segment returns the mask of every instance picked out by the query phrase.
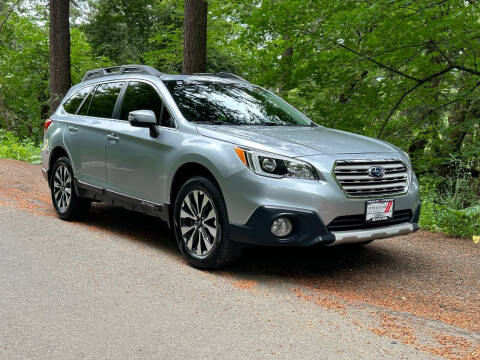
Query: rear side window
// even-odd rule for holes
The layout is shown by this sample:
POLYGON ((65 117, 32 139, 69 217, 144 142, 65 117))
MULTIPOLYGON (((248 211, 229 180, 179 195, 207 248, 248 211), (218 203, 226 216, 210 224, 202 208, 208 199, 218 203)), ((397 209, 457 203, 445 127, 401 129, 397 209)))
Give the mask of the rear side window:
POLYGON ((89 93, 93 87, 94 86, 89 86, 81 89, 73 95, 70 99, 65 102, 63 106, 66 112, 70 114, 76 114, 79 107, 82 102, 89 93))
POLYGON ((81 107, 78 111, 77 115, 79 115, 86 116, 88 113, 89 107, 93 97, 94 91, 91 91, 86 99, 83 103, 81 107))
POLYGON ((119 94, 123 86, 123 83, 120 82, 116 83, 108 83, 99 85, 96 90, 92 100, 89 107, 87 115, 89 116, 103 118, 112 118, 116 102, 119 94))
POLYGON ((128 86, 124 97, 120 119, 128 121, 128 116, 130 112, 138 110, 152 110, 155 114, 157 118, 157 122, 161 119, 162 107, 162 101, 158 94, 152 86, 142 82, 130 82, 128 86))

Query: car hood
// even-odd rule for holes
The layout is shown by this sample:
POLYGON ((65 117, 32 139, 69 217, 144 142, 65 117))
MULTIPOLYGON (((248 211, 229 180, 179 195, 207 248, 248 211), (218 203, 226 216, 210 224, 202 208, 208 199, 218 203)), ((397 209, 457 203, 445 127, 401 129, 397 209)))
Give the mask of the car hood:
POLYGON ((375 139, 355 134, 323 127, 298 127, 280 126, 276 127, 266 126, 234 126, 212 125, 200 125, 196 128, 202 135, 244 146, 261 150, 279 153, 284 155, 297 157, 324 154, 348 154, 371 153, 381 153, 398 152, 394 147, 382 141, 375 139))

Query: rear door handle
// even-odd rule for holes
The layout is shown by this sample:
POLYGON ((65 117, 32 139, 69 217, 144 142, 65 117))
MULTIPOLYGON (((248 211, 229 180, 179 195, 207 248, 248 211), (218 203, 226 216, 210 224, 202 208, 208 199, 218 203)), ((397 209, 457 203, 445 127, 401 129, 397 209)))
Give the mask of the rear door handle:
POLYGON ((120 139, 119 138, 119 137, 114 134, 109 134, 108 136, 107 134, 107 139, 110 143, 115 144, 113 143, 118 143, 120 139))
POLYGON ((72 134, 74 134, 78 132, 78 128, 71 126, 69 128, 69 132, 72 134))

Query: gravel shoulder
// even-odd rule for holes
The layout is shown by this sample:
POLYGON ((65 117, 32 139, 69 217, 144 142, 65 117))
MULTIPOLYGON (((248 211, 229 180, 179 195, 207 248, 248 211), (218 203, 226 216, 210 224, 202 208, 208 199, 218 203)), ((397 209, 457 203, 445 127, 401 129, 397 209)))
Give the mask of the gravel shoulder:
POLYGON ((249 249, 237 264, 223 271, 203 272, 188 267, 181 258, 166 226, 154 218, 96 203, 88 220, 68 224, 57 219, 51 205, 48 187, 38 167, 11 160, 0 160, 0 303, 0 358, 132 358, 143 357, 184 358, 190 354, 197 358, 319 358, 335 359, 368 358, 423 358, 480 359, 480 246, 466 239, 457 239, 422 231, 403 237, 375 242, 363 248, 347 247, 304 249, 249 249))

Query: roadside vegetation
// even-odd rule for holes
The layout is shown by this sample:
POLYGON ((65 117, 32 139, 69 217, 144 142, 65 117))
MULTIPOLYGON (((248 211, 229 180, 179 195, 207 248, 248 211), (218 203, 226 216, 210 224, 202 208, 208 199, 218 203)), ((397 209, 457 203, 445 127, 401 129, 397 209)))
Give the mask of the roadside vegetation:
MULTIPOLYGON (((421 1, 397 0, 355 1, 257 0, 253 1, 211 0, 208 5, 206 72, 231 71, 279 94, 319 124, 378 138, 392 143, 409 153, 420 181, 423 205, 421 228, 469 238, 480 235, 480 66, 480 2, 471 0, 421 1)), ((151 65, 163 72, 181 73, 184 56, 184 26, 185 0, 78 0, 70 2, 71 80, 77 84, 87 70, 118 64, 139 63, 151 65)), ((0 3, 0 130, 0 157, 9 157, 33 162, 38 161, 38 146, 43 134, 43 123, 49 114, 49 16, 47 0, 7 0, 0 3)), ((188 0, 197 4, 204 0, 188 0)))
POLYGON ((40 154, 41 148, 36 144, 35 144, 34 140, 29 138, 25 138, 21 140, 15 135, 9 132, 0 129, 0 158, 5 158, 18 160, 28 162, 32 164, 40 164, 41 160, 40 154))
POLYGON ((422 210, 420 221, 420 228, 427 230, 446 233, 448 235, 472 238, 475 242, 479 242, 480 226, 480 198, 478 195, 478 189, 480 184, 477 178, 473 180, 459 169, 458 177, 444 178, 437 176, 425 176, 420 179, 422 210))

